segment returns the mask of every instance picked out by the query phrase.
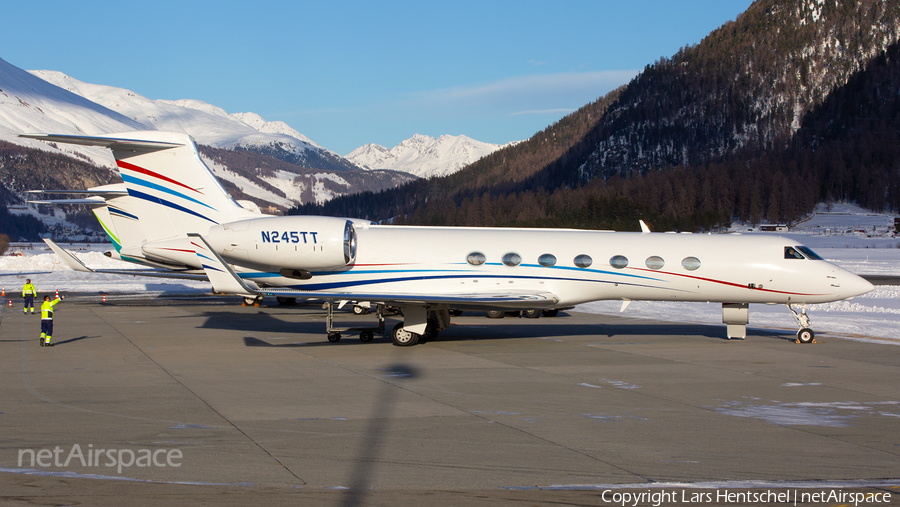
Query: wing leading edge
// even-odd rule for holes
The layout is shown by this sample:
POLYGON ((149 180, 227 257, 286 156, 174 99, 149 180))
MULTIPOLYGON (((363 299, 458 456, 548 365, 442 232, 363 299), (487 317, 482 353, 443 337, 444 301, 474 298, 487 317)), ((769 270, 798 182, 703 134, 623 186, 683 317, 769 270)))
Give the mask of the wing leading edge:
POLYGON ((139 269, 135 270, 123 269, 93 269, 88 267, 71 252, 61 247, 48 238, 42 239, 63 262, 66 266, 75 271, 84 272, 122 275, 143 276, 161 278, 194 280, 197 281, 206 281, 208 277, 202 274, 181 272, 172 270, 139 269))

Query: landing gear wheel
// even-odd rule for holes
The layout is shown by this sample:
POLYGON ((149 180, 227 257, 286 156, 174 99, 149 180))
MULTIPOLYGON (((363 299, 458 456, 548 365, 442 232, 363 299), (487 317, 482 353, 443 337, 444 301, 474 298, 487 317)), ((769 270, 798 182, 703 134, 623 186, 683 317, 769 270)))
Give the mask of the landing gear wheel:
POLYGON ((506 315, 503 311, 499 310, 489 310, 485 313, 487 313, 487 318, 496 319, 502 318, 506 315))
POLYGON ((338 342, 341 338, 341 333, 339 332, 334 332, 334 331, 328 333, 328 341, 334 343, 338 342))
POLYGON ((359 305, 354 305, 352 310, 355 315, 364 315, 369 313, 369 309, 359 305))
POLYGON ((257 303, 257 298, 255 297, 243 297, 243 301, 246 306, 252 306, 257 303))
MULTIPOLYGON (((278 296, 276 299, 279 305, 292 305, 296 304, 296 298, 278 296)), ((245 302, 246 300, 248 298, 245 298, 245 302)))
POLYGON ((424 334, 419 337, 418 343, 422 344, 436 339, 439 333, 437 330, 437 323, 433 320, 428 320, 424 334))
POLYGON ((544 310, 541 312, 544 317, 555 317, 558 315, 559 311, 558 309, 552 309, 548 310, 544 310))
POLYGON ((398 323, 392 330, 392 341, 395 346, 411 346, 416 344, 419 340, 420 336, 405 329, 402 323, 398 323))
POLYGON ((814 342, 814 333, 812 329, 808 328, 801 328, 797 333, 797 339, 799 343, 810 343, 814 342))
POLYGON ((542 312, 541 310, 533 309, 529 309, 531 310, 527 310, 523 311, 524 316, 527 318, 538 318, 541 316, 542 312))
POLYGON ((361 342, 366 343, 370 342, 372 341, 374 337, 374 333, 369 330, 365 330, 360 332, 359 338, 361 342))

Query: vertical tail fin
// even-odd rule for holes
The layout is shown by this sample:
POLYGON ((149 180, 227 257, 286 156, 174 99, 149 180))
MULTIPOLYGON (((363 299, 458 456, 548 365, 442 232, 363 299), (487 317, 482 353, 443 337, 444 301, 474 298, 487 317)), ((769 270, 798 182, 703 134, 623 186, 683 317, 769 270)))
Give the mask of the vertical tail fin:
POLYGON ((182 133, 155 131, 139 131, 102 136, 30 135, 21 136, 45 141, 106 147, 112 151, 128 193, 129 213, 140 219, 146 242, 186 237, 188 232, 205 232, 213 225, 258 216, 240 206, 226 191, 201 159, 195 142, 189 135, 182 133))

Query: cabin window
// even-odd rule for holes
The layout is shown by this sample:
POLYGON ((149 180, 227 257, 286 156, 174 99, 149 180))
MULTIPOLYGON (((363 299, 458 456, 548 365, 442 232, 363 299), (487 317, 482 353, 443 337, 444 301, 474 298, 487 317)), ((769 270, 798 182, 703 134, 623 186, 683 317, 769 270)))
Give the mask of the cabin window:
POLYGON ((511 266, 518 266, 521 262, 521 255, 514 253, 507 253, 502 257, 502 261, 504 265, 511 266))
POLYGON ((550 254, 544 254, 539 257, 538 262, 541 266, 548 267, 552 267, 557 263, 557 259, 554 255, 550 254))
POLYGON ((628 259, 624 256, 620 255, 616 255, 611 258, 609 262, 610 266, 615 267, 613 268, 621 269, 625 268, 628 264, 628 259))
POLYGON ((809 259, 814 260, 825 260, 821 257, 808 247, 804 246, 797 246, 796 248, 806 255, 809 259))
POLYGON ((660 269, 664 266, 665 262, 661 257, 657 256, 650 256, 645 262, 646 266, 651 269, 655 270, 660 269))
POLYGON ((583 254, 575 257, 574 262, 575 266, 581 268, 585 268, 589 267, 592 263, 592 258, 588 255, 583 254))
POLYGON ((796 250, 793 247, 787 246, 784 249, 784 259, 805 259, 801 253, 796 250))
POLYGON ((486 259, 484 254, 479 252, 471 252, 467 257, 467 262, 471 265, 476 266, 481 265, 485 263, 486 259))
POLYGON ((701 263, 699 259, 691 256, 692 257, 687 257, 682 261, 682 265, 684 269, 692 271, 699 268, 701 263))

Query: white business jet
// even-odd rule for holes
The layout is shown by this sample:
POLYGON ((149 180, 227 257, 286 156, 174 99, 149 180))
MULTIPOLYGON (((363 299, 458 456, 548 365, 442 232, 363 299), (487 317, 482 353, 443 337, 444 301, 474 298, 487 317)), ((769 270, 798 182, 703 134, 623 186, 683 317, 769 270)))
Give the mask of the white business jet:
MULTIPOLYGON (((594 231, 584 230, 389 226, 364 220, 319 216, 266 216, 232 199, 201 159, 194 139, 183 133, 148 131, 94 136, 32 134, 24 137, 53 142, 107 147, 112 150, 127 194, 113 196, 115 213, 107 217, 120 234, 116 256, 186 270, 203 270, 216 291, 254 297, 269 295, 340 302, 365 301, 402 309, 403 321, 392 330, 393 344, 405 346, 429 339, 450 325, 450 309, 552 311, 591 301, 621 299, 623 311, 631 300, 721 302, 728 338, 745 338, 749 303, 786 304, 799 324, 798 341, 814 341, 805 305, 848 299, 869 292, 874 287, 862 278, 825 261, 808 248, 784 237, 667 233, 594 231)), ((336 341, 341 335, 329 332, 329 340, 336 341)), ((370 331, 360 337, 371 341, 370 331)))

